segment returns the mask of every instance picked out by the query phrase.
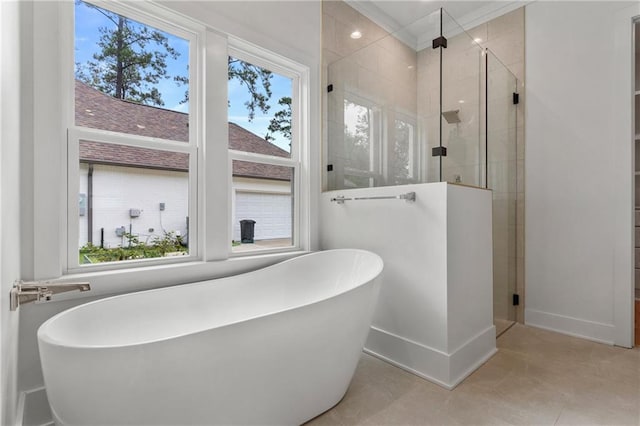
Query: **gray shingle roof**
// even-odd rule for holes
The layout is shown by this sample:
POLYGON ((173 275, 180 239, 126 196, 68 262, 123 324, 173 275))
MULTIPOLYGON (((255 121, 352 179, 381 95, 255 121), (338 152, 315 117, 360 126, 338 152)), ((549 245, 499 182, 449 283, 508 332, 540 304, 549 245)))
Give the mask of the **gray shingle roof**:
MULTIPOLYGON (((79 126, 143 136, 188 142, 188 114, 117 99, 107 95, 81 82, 76 80, 75 95, 75 123, 79 126)), ((181 171, 188 171, 188 154, 89 141, 80 141, 80 161, 87 163, 106 164, 181 171)), ((289 153, 284 150, 234 123, 229 123, 229 149, 282 157, 290 157, 289 153)), ((238 176, 291 181, 291 169, 287 167, 269 165, 240 161, 233 161, 233 175, 238 176)))

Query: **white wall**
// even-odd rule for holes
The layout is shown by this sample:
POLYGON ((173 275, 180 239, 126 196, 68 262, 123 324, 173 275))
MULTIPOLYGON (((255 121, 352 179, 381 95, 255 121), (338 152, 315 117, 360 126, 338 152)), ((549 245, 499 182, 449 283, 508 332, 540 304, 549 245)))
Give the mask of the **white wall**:
POLYGON ((365 347, 367 351, 388 361, 445 387, 452 388, 495 352, 495 329, 493 325, 491 191, 444 183, 422 184, 324 192, 321 199, 321 243, 323 249, 342 248, 358 248, 370 250, 380 255, 385 263, 381 288, 370 334, 365 347), (416 201, 388 200, 347 201, 342 205, 329 201, 333 196, 362 197, 397 195, 408 191, 416 191, 416 201))
POLYGON ((18 36, 20 29, 20 4, 16 2, 4 2, 0 3, 0 182, 0 369, 0 424, 11 424, 15 421, 17 397, 17 363, 18 353, 17 349, 19 317, 16 312, 10 312, 8 295, 14 281, 20 278, 20 203, 19 170, 21 132, 20 127, 20 113, 21 105, 20 86, 21 82, 20 71, 20 40, 18 36))
POLYGON ((617 38, 620 31, 628 31, 631 26, 630 7, 637 8, 637 3, 597 2, 535 2, 526 7, 526 161, 525 170, 526 194, 526 323, 594 340, 631 346, 632 197, 631 80, 631 39, 617 38), (629 58, 620 62, 620 52, 629 58), (620 92, 620 85, 628 87, 620 92))

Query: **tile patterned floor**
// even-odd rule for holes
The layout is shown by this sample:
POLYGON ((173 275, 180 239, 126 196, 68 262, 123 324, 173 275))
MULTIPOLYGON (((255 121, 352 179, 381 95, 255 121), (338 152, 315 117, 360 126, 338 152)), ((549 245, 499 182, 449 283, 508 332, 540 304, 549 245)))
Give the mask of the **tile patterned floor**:
POLYGON ((350 388, 341 403, 307 424, 313 426, 336 425, 571 425, 640 425, 640 348, 626 349, 608 346, 516 324, 498 339, 499 352, 455 389, 449 391, 370 356, 363 355, 350 388))

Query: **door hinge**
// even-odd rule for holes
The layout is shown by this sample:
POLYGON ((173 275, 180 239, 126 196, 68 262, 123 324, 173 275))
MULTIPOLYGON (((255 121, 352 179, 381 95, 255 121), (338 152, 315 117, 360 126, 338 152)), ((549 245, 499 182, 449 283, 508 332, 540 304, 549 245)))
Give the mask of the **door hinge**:
POLYGON ((447 156, 447 148, 442 146, 437 146, 439 147, 433 147, 432 150, 432 156, 434 157, 443 156, 441 157, 447 156))
POLYGON ((432 40, 432 48, 435 49, 440 47, 447 48, 447 38, 443 37, 445 36, 441 36, 432 40))

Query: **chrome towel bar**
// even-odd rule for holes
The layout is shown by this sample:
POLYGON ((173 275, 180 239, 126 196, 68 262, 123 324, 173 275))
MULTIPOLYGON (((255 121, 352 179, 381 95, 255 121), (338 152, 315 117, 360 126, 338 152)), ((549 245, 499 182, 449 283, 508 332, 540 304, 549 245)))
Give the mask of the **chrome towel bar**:
POLYGON ((360 197, 353 197, 349 198, 342 196, 338 196, 333 198, 329 201, 335 202, 338 204, 344 204, 345 201, 368 200, 396 199, 403 199, 409 202, 414 202, 416 199, 416 194, 417 193, 413 192, 406 193, 394 196, 382 196, 360 197))

